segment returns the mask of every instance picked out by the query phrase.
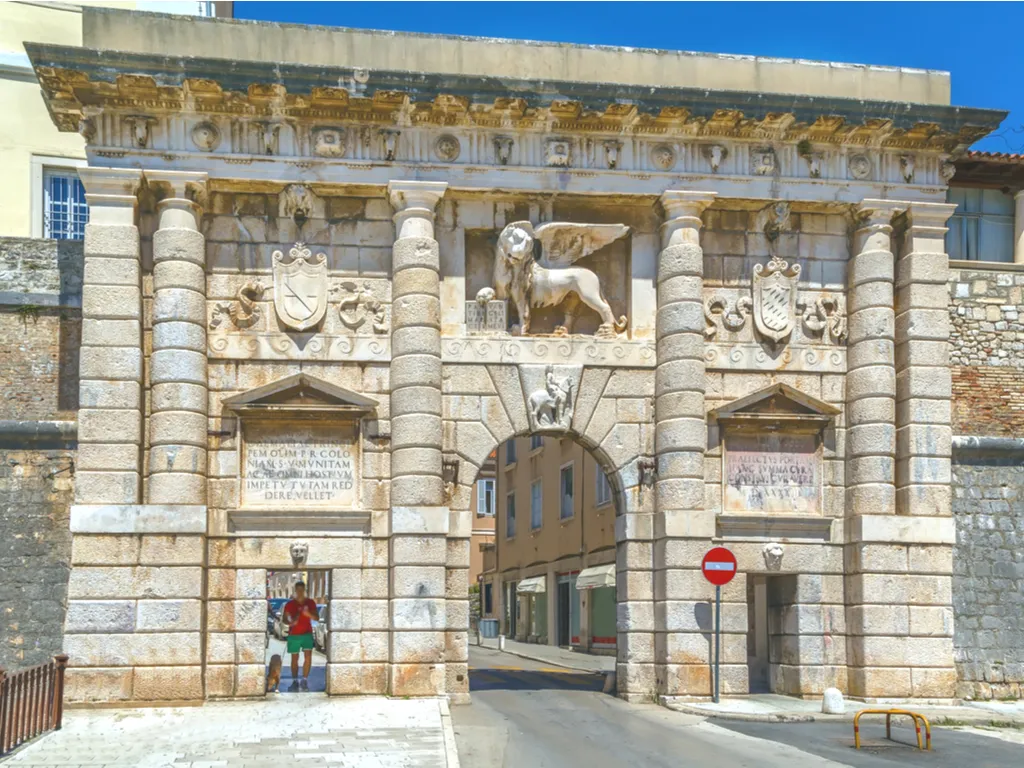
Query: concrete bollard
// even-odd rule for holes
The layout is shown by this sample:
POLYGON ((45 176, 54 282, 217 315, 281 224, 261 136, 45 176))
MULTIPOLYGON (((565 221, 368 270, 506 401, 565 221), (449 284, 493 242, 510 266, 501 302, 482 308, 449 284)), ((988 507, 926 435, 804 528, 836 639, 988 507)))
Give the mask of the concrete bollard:
POLYGON ((824 691, 822 703, 822 713, 827 714, 843 714, 845 711, 844 699, 842 693, 836 688, 829 688, 824 691))
POLYGON ((498 650, 503 651, 505 647, 505 635, 498 635, 498 650))

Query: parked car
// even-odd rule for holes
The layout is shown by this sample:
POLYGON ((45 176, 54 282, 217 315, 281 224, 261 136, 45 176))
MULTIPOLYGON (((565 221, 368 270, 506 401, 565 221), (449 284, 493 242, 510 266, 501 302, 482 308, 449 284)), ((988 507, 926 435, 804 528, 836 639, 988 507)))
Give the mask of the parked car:
POLYGON ((276 637, 275 626, 275 621, 288 600, 284 598, 269 598, 268 605, 266 625, 266 630, 269 635, 274 634, 276 637))
POLYGON ((318 620, 313 623, 313 627, 314 643, 316 647, 322 651, 326 652, 327 620, 326 611, 327 605, 318 605, 318 620))
POLYGON ((273 625, 273 635, 277 638, 282 640, 286 639, 288 635, 289 627, 284 621, 283 616, 283 607, 281 608, 275 617, 273 625))

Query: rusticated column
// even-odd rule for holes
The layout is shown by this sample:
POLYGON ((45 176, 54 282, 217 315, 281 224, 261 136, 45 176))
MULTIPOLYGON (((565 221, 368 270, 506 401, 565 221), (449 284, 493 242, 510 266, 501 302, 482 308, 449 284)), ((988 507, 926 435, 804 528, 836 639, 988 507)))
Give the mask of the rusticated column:
MULTIPOLYGON (((630 624, 652 620, 655 635, 656 689, 661 695, 707 695, 711 690, 708 660, 708 644, 694 618, 698 603, 708 599, 699 572, 700 557, 714 534, 713 513, 704 509, 704 458, 706 439, 703 286, 703 254, 700 244, 701 212, 714 201, 714 192, 668 191, 660 197, 666 220, 662 227, 663 248, 658 261, 656 338, 658 363, 655 388, 655 435, 657 470, 653 560, 655 594, 654 617, 628 617, 630 624)), ((619 630, 635 631, 639 627, 629 626, 619 630)))
POLYGON ((157 204, 158 228, 153 237, 153 338, 150 373, 151 399, 148 501, 152 504, 202 505, 206 503, 208 382, 207 376, 205 239, 199 228, 201 216, 197 193, 206 185, 207 174, 198 172, 149 171, 146 178, 162 197, 157 204))
POLYGON ((140 501, 141 483, 142 401, 141 386, 143 365, 140 239, 136 222, 137 202, 136 192, 142 179, 140 170, 84 168, 79 171, 90 210, 90 222, 86 225, 80 366, 80 405, 78 416, 78 446, 75 499, 79 505, 134 504, 140 501))
POLYGON ((942 504, 941 454, 948 474, 948 425, 945 446, 928 441, 944 430, 916 427, 917 418, 949 422, 949 377, 943 332, 947 337, 944 228, 934 226, 936 208, 948 216, 948 206, 925 206, 909 216, 897 218, 906 235, 898 270, 892 249, 893 217, 918 204, 866 199, 858 210, 859 226, 849 272, 849 324, 847 384, 846 545, 847 651, 850 694, 869 700, 907 696, 952 697, 956 676, 952 661, 951 550, 954 535, 951 516, 919 517, 902 514, 922 500, 942 504), (897 467, 899 446, 918 448, 928 453, 904 458, 897 467), (924 469, 934 482, 910 482, 924 469), (941 318, 933 311, 941 304, 941 318))
POLYGON ((447 627, 445 592, 446 557, 449 510, 445 503, 442 469, 442 382, 440 320, 439 246, 434 234, 434 210, 448 186, 442 182, 391 181, 387 190, 395 213, 396 238, 392 259, 392 286, 391 441, 391 521, 390 574, 391 660, 390 693, 396 696, 427 696, 445 693, 445 631, 447 627))
POLYGON ((864 200, 857 212, 858 221, 853 254, 849 264, 848 325, 846 507, 847 517, 862 514, 893 514, 895 510, 895 382, 894 349, 895 319, 893 299, 894 263, 891 241, 893 216, 905 209, 906 205, 884 200, 864 200))

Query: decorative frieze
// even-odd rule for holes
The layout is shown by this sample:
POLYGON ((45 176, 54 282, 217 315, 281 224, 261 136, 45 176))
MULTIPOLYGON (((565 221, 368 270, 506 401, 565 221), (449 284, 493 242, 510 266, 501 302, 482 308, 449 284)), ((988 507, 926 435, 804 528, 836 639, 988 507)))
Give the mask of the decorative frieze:
POLYGON ((729 344, 707 343, 704 348, 704 358, 707 369, 739 371, 744 370, 829 373, 843 373, 846 369, 846 348, 826 347, 786 347, 777 354, 770 354, 763 345, 756 343, 743 343, 729 344))
POLYGON ((656 365, 654 344, 643 341, 607 340, 583 336, 564 337, 498 337, 482 338, 478 337, 444 338, 442 346, 442 363, 527 363, 582 364, 606 367, 627 367, 652 368, 656 365))
POLYGON ((387 335, 373 336, 360 336, 354 335, 336 336, 321 334, 296 336, 286 333, 233 332, 224 334, 210 334, 208 342, 208 356, 213 359, 264 360, 369 361, 386 362, 391 360, 391 341, 387 335))

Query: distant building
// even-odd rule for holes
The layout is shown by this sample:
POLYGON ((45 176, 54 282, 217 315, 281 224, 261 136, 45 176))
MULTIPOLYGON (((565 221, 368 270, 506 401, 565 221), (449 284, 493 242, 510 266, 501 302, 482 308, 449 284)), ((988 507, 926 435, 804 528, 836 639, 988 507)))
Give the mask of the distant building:
POLYGON ((498 506, 496 544, 483 579, 484 616, 500 618, 500 632, 518 640, 613 653, 616 645, 615 540, 615 507, 608 479, 592 456, 572 440, 538 435, 506 441, 498 451, 497 490, 498 506))

